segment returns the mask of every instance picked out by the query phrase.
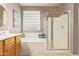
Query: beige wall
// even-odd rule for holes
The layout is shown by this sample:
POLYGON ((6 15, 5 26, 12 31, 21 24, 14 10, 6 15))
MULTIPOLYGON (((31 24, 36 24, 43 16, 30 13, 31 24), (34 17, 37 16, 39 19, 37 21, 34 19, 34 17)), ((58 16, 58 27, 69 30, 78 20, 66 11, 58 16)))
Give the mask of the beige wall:
POLYGON ((78 53, 78 4, 74 4, 74 8, 73 13, 74 11, 73 16, 73 20, 74 18, 73 25, 73 49, 74 53, 73 51, 74 54, 78 53))
MULTIPOLYGON (((79 41, 79 3, 78 5, 78 43, 79 41)), ((79 42, 78 44, 78 56, 79 54, 79 42)))
POLYGON ((0 27, 2 27, 3 23, 3 9, 1 5, 0 7, 0 27))
POLYGON ((20 8, 22 8, 22 10, 40 10, 45 12, 50 11, 56 12, 58 9, 58 7, 54 6, 56 7, 52 6, 54 7, 50 6, 36 6, 38 7, 34 6, 26 6, 28 7, 25 6, 20 8))
POLYGON ((22 10, 26 11, 24 10, 30 10, 34 11, 39 10, 41 13, 41 32, 46 33, 47 29, 46 24, 47 20, 46 13, 49 12, 57 12, 58 11, 58 7, 54 6, 56 7, 52 6, 54 7, 50 6, 35 6, 37 7, 33 6, 28 7, 30 6, 24 7, 26 6, 22 7, 21 6, 22 10))

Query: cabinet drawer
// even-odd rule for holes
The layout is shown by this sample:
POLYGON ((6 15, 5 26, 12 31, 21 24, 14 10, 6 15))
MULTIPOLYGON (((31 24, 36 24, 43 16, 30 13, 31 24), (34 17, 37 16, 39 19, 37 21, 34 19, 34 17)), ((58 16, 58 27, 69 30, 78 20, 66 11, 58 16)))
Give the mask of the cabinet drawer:
POLYGON ((12 45, 4 48, 6 49, 4 50, 5 52, 5 54, 4 52, 5 56, 15 56, 15 45, 12 45))
POLYGON ((15 37, 11 38, 5 40, 5 45, 8 45, 12 43, 15 43, 15 37))
POLYGON ((10 43, 12 44, 5 45, 5 48, 7 48, 11 46, 15 46, 14 47, 16 46, 15 43, 10 43))

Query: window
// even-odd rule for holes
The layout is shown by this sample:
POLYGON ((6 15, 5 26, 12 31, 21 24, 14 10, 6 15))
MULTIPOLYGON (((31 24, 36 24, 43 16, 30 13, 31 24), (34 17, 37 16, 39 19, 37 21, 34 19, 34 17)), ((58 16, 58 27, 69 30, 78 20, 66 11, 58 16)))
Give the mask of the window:
POLYGON ((20 30, 21 28, 21 18, 20 13, 15 11, 14 9, 13 12, 13 28, 16 30, 20 30))
POLYGON ((23 31, 31 31, 29 32, 33 31, 31 32, 40 31, 40 11, 23 11, 23 31))
POLYGON ((6 11, 3 11, 3 26, 8 26, 8 16, 6 11))

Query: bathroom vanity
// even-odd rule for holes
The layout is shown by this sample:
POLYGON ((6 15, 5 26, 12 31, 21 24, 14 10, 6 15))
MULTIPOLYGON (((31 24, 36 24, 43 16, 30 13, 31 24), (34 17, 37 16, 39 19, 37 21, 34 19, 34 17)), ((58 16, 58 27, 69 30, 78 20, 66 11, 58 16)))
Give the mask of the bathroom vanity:
POLYGON ((10 33, 12 34, 3 35, 1 36, 0 34, 0 56, 16 56, 20 55, 21 51, 21 33, 16 34, 10 33))

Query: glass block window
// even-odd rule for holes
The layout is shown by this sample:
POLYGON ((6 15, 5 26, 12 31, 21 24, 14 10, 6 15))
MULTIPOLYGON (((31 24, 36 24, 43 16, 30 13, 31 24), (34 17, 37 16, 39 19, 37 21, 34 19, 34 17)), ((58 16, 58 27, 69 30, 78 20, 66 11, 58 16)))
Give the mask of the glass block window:
POLYGON ((23 31, 33 31, 31 32, 36 31, 40 31, 40 11, 23 11, 23 31))

